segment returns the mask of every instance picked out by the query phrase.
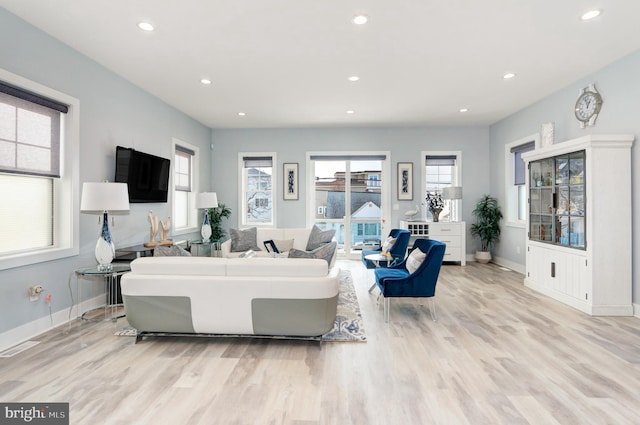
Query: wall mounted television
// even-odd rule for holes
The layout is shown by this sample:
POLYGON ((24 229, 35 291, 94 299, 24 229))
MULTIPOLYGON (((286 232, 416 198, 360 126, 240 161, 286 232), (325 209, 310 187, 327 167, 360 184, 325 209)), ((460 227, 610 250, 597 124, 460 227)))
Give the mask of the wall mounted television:
POLYGON ((169 184, 170 160, 153 155, 137 151, 133 149, 117 146, 116 151, 116 159, 115 182, 120 182, 127 183, 129 195, 129 202, 134 203, 156 203, 167 202, 168 188, 169 184))

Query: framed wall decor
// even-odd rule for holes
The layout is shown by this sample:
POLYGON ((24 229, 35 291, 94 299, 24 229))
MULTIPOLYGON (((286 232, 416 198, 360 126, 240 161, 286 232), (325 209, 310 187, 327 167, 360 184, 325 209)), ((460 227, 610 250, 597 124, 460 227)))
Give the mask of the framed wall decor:
POLYGON ((398 184, 397 191, 397 200, 413 200, 413 162, 398 162, 397 167, 397 180, 398 184))
POLYGON ((299 200, 299 190, 298 163, 283 163, 283 200, 299 200))

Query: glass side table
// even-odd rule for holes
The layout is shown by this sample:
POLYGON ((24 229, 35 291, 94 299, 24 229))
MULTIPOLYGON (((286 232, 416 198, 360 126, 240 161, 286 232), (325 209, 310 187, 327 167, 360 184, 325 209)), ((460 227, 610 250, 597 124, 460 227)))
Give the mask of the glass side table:
POLYGON ((214 240, 206 242, 199 240, 190 241, 189 244, 192 256, 218 257, 221 257, 221 242, 218 240, 214 240))
POLYGON ((110 270, 100 270, 97 266, 75 270, 77 284, 78 300, 78 308, 83 303, 80 280, 96 280, 101 281, 105 286, 105 303, 103 306, 86 311, 81 314, 78 311, 78 317, 83 320, 110 320, 115 321, 119 318, 124 317, 124 308, 122 303, 119 303, 118 296, 118 277, 131 270, 129 263, 113 263, 110 270))

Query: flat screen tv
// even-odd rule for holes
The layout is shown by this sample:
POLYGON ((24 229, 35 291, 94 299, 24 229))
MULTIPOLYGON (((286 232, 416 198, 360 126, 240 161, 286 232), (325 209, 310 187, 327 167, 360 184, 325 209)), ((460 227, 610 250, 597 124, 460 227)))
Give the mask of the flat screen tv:
POLYGON ((170 161, 167 159, 134 150, 134 149, 117 146, 116 153, 116 159, 115 182, 120 182, 127 183, 129 194, 129 201, 132 203, 156 203, 167 202, 170 167, 170 161))

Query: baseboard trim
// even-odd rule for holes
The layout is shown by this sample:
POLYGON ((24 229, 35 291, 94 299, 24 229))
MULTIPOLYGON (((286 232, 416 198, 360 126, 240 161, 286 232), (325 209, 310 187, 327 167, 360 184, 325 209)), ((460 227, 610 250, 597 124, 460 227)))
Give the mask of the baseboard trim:
POLYGON ((48 315, 22 325, 0 334, 0 352, 4 351, 23 342, 33 339, 46 332, 61 325, 65 324, 77 318, 77 312, 83 312, 100 306, 104 304, 104 293, 94 298, 85 301, 78 306, 73 306, 71 311, 67 308, 54 313, 50 316, 48 315))
POLYGON ((493 257, 492 262, 500 266, 508 268, 516 272, 524 275, 526 272, 526 266, 500 257, 494 256, 493 257))

